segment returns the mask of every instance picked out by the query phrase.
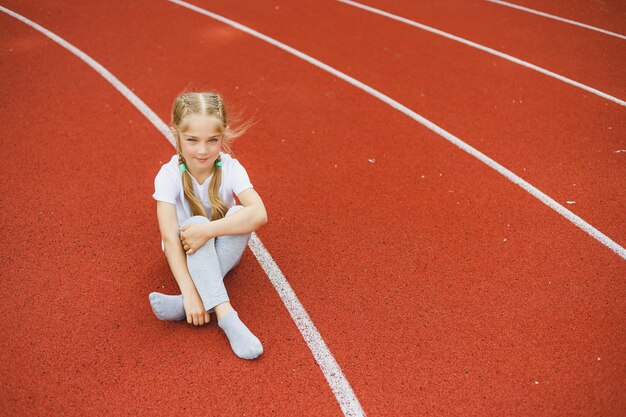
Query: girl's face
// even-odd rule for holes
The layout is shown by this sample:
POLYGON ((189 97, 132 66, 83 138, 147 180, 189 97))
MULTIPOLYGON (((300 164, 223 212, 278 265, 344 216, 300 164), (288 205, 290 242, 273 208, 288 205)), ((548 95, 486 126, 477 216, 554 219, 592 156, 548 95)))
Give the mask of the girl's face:
POLYGON ((222 142, 221 123, 215 118, 202 115, 189 115, 185 121, 189 124, 186 130, 180 132, 180 143, 182 154, 186 161, 186 165, 191 172, 197 174, 209 174, 218 156, 221 149, 222 142))

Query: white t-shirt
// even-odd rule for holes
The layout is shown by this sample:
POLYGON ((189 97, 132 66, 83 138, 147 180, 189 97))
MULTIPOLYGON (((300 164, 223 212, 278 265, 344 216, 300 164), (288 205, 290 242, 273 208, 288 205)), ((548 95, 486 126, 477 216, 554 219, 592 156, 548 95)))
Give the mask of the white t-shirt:
MULTIPOLYGON (((175 204, 179 225, 192 216, 189 205, 184 195, 182 183, 182 173, 179 168, 178 155, 174 154, 168 163, 163 165, 154 180, 155 191, 152 197, 156 200, 175 204)), ((253 187, 245 169, 238 161, 226 153, 220 152, 222 164, 222 179, 219 191, 220 197, 229 208, 236 204, 233 194, 237 195, 246 189, 253 187)), ((191 175, 195 195, 200 198, 210 220, 211 208, 208 195, 208 188, 212 175, 199 185, 195 178, 191 175)))

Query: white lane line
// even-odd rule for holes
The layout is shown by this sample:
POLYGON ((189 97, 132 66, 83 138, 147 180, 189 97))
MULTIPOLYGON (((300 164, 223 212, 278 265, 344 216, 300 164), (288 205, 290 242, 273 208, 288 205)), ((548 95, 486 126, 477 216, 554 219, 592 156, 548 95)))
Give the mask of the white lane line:
POLYGON ((626 260, 626 250, 621 246, 602 233, 578 216, 514 173, 437 125, 388 96, 350 76, 294 48, 232 20, 200 8, 180 0, 167 0, 173 3, 177 4, 224 23, 267 42, 323 70, 328 72, 375 97, 418 122, 471 155, 475 157, 519 186, 548 206, 621 257, 626 260))
POLYGON ((174 138, 167 126, 149 107, 116 77, 100 64, 83 52, 57 35, 25 17, 0 5, 0 10, 19 20, 45 35, 71 52, 91 67, 109 82, 147 118, 159 131, 167 137, 170 142, 174 145, 174 138))
POLYGON ((409 25, 444 37, 472 47, 533 70, 571 85, 626 107, 626 101, 620 99, 576 81, 517 58, 493 49, 437 29, 385 11, 368 6, 349 0, 336 0, 342 3, 374 13, 409 25))
POLYGON ((310 349, 323 372, 345 416, 366 416, 351 387, 333 356, 304 308, 300 302, 286 279, 259 239, 254 234, 250 240, 249 246, 255 254, 261 265, 275 287, 310 349))
MULTIPOLYGON (((308 314, 270 254, 264 246, 258 236, 253 232, 248 245, 252 251, 278 293, 324 374, 345 416, 365 416, 360 404, 343 373, 308 314)), ((175 141, 167 125, 138 97, 110 72, 95 60, 79 49, 55 34, 27 18, 0 5, 0 10, 40 32, 73 53, 108 81, 147 118, 167 139, 175 147, 175 141)))
POLYGON ((626 40, 626 36, 621 34, 605 30, 600 28, 585 24, 572 20, 564 18, 522 6, 507 2, 498 0, 484 0, 486 1, 517 9, 538 15, 560 21, 581 27, 603 33, 607 35, 612 36, 626 40))

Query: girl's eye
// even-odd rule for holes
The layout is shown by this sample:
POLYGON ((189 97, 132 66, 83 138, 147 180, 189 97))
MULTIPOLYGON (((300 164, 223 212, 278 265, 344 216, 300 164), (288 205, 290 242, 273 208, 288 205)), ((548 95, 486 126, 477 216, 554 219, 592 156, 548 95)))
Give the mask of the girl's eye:
MULTIPOLYGON (((198 140, 194 138, 188 138, 187 140, 192 142, 196 142, 198 140)), ((219 139, 213 138, 208 141, 213 142, 217 142, 218 140, 219 139)))

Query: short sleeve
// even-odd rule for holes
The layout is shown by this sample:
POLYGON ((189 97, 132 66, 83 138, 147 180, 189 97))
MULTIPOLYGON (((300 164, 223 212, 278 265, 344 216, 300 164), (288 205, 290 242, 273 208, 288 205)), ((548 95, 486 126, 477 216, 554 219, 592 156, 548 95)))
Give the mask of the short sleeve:
POLYGON ((232 189, 234 194, 237 195, 246 189, 254 187, 253 186, 244 167, 237 160, 233 160, 232 168, 230 173, 231 179, 231 183, 232 189))
POLYGON ((156 176, 154 182, 155 191, 152 196, 155 200, 167 202, 172 204, 176 204, 176 200, 179 192, 179 185, 177 179, 172 177, 163 167, 156 176))

